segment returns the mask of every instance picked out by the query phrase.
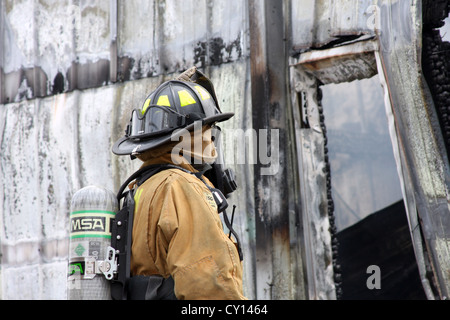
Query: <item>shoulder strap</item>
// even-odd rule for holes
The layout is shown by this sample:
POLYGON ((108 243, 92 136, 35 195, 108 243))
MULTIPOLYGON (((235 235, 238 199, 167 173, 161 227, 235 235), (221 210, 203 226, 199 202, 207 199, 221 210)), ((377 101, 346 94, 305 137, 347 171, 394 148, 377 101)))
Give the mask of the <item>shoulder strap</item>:
POLYGON ((145 180, 152 176, 154 174, 162 170, 163 170, 165 165, 157 164, 155 165, 150 165, 142 168, 133 173, 121 186, 117 194, 117 198, 120 202, 120 199, 124 197, 124 191, 127 186, 134 180, 135 180, 140 177, 141 177, 140 181, 142 181, 142 177, 140 176, 146 176, 145 180))
POLYGON ((134 193, 135 189, 124 191, 129 184, 134 180, 138 179, 140 184, 158 172, 166 168, 162 165, 151 165, 140 169, 131 175, 122 185, 119 189, 117 196, 119 207, 123 197, 123 202, 121 208, 112 221, 111 230, 111 246, 116 252, 116 257, 118 266, 118 270, 111 282, 111 298, 114 300, 126 300, 128 297, 128 287, 131 274, 130 270, 132 233, 135 203, 134 200, 134 193))

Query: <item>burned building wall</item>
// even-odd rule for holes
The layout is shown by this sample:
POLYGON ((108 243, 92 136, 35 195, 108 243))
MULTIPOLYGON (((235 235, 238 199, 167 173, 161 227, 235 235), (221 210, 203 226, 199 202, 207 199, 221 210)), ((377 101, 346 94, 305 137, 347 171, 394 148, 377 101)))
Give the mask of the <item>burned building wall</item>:
MULTIPOLYGON (((413 76, 420 73, 420 34, 422 1, 395 0, 283 1, 229 1, 215 0, 193 1, 158 0, 150 1, 7 0, 0 3, 0 173, 1 297, 5 299, 65 299, 68 249, 68 219, 71 195, 84 186, 95 184, 115 190, 139 166, 138 162, 112 155, 110 147, 123 133, 132 109, 141 106, 147 94, 163 81, 173 78, 192 65, 200 68, 214 83, 222 112, 235 112, 234 117, 223 125, 226 164, 234 169, 240 190, 232 195, 230 202, 236 205, 235 225, 244 247, 244 293, 252 299, 340 299, 341 282, 331 180, 334 174, 330 169, 321 85, 378 76, 383 92, 390 134, 417 262, 427 289, 426 252, 420 238, 418 220, 431 212, 445 218, 448 162, 436 147, 441 144, 432 105, 412 97, 403 82, 428 94, 421 79, 413 76), (420 141, 425 148, 417 148, 417 141, 410 138, 413 128, 420 128, 420 141), (412 65, 405 74, 397 63, 402 56, 412 65), (426 206, 430 194, 439 194, 436 206, 426 206), (419 123, 420 114, 434 121, 419 123), (409 74, 408 83, 401 77, 409 74)), ((436 266, 446 266, 446 260, 436 266)))
POLYGON ((295 173, 296 160, 291 151, 286 106, 287 86, 278 84, 287 74, 287 59, 282 60, 277 70, 267 70, 267 56, 271 54, 270 63, 275 63, 279 53, 287 55, 287 42, 278 34, 285 31, 287 3, 275 1, 261 7, 256 2, 202 1, 47 1, 15 0, 0 3, 0 36, 4 49, 0 55, 0 69, 1 195, 1 262, 2 298, 7 299, 64 299, 67 273, 69 212, 71 196, 82 187, 94 184, 116 191, 124 180, 139 166, 139 162, 112 155, 110 149, 114 141, 123 135, 132 109, 141 106, 146 96, 162 82, 173 78, 189 67, 196 66, 210 78, 214 84, 222 111, 235 113, 234 117, 222 125, 226 164, 235 171, 239 190, 232 195, 229 206, 236 205, 235 223, 244 251, 244 293, 250 298, 283 299, 305 299, 301 245, 303 241, 298 212, 298 190, 285 187, 286 195, 277 191, 279 184, 296 184, 295 177, 286 170, 287 162, 295 173), (257 50, 269 48, 271 40, 276 38, 280 47, 266 55, 257 50), (242 158, 242 154, 248 154, 256 149, 256 158, 242 158), (274 22, 278 24, 275 30, 267 34, 274 22), (262 46, 254 47, 258 36, 262 46), (258 60, 262 69, 254 71, 258 60), (249 7, 260 8, 250 14, 249 7), (250 21, 257 23, 251 30, 250 21), (278 9, 272 14, 272 4, 278 9), (265 87, 267 77, 272 81, 265 87))
MULTIPOLYGON (((197 1, 2 1, 0 5, 0 38, 1 42, 0 63, 0 141, 1 185, 0 189, 1 235, 1 298, 6 299, 65 299, 66 291, 69 216, 71 196, 78 190, 87 185, 99 185, 116 192, 120 185, 140 164, 127 158, 114 156, 111 152, 112 143, 123 135, 131 110, 141 106, 146 96, 162 82, 173 78, 189 67, 196 66, 209 76, 215 85, 221 108, 224 112, 235 112, 235 116, 222 127, 225 132, 234 128, 251 129, 249 93, 250 89, 247 9, 244 2, 197 1)), ((251 165, 240 163, 236 165, 237 140, 231 136, 226 159, 235 170, 238 184, 245 192, 235 194, 230 201, 237 205, 235 223, 242 234, 253 232, 253 181, 251 165)), ((242 236, 242 240, 246 259, 246 295, 254 298, 253 279, 253 237, 242 236)))
MULTIPOLYGON (((446 118, 446 112, 435 107, 447 96, 441 79, 439 95, 431 93, 428 87, 433 81, 425 82, 422 68, 422 54, 429 58, 422 48, 422 14, 427 17, 434 9, 436 15, 442 18, 448 15, 448 2, 396 1, 361 2, 357 4, 351 1, 327 3, 319 1, 308 5, 315 18, 331 28, 315 27, 312 21, 303 21, 303 25, 312 26, 308 31, 310 36, 294 39, 291 63, 292 100, 297 133, 297 145, 302 193, 302 217, 313 232, 308 232, 305 226, 305 238, 324 250, 334 260, 339 254, 339 244, 328 237, 333 234, 333 204, 331 199, 337 195, 328 189, 328 179, 333 180, 333 173, 328 177, 327 128, 319 124, 323 121, 319 86, 331 83, 345 82, 370 77, 377 74, 384 92, 384 102, 390 135, 415 255, 422 285, 428 299, 447 298, 448 250, 446 231, 448 227, 448 161, 444 143, 445 133, 445 119, 439 119, 439 111, 446 118), (336 20, 332 14, 344 10, 336 20), (328 222, 331 227, 326 231, 328 222)), ((322 294, 324 289, 338 285, 339 270, 335 266, 335 261, 323 264, 322 255, 316 258, 312 253, 305 258, 310 294, 322 294), (334 282, 332 271, 327 275, 322 270, 334 266, 334 282), (317 290, 310 283, 320 283, 317 290)), ((446 67, 441 63, 440 70, 446 67)), ((443 50, 442 57, 447 54, 443 50)))

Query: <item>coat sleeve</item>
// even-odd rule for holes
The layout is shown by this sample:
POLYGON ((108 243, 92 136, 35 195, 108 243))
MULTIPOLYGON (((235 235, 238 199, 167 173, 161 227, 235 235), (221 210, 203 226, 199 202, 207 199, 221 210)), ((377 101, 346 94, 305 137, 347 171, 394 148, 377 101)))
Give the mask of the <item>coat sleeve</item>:
POLYGON ((200 182, 190 180, 180 176, 164 186, 163 198, 161 205, 161 213, 158 225, 158 246, 166 251, 167 267, 175 282, 175 293, 178 299, 214 299, 218 300, 227 299, 245 299, 242 290, 242 266, 234 242, 225 234, 210 191, 200 182))

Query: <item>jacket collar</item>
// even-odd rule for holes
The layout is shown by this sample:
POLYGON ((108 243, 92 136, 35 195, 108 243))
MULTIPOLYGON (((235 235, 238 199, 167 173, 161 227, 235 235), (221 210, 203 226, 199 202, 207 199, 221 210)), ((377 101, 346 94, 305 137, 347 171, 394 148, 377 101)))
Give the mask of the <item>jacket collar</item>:
POLYGON ((183 157, 181 156, 177 159, 181 159, 180 163, 176 163, 172 161, 172 157, 171 153, 167 153, 162 155, 148 160, 144 162, 141 166, 141 168, 151 165, 158 164, 172 164, 183 168, 192 172, 199 172, 183 157))

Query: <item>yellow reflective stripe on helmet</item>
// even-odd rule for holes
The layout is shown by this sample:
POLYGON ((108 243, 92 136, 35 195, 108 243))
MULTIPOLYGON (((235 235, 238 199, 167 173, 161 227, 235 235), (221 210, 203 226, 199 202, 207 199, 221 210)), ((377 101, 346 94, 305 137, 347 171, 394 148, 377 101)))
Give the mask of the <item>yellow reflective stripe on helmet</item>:
POLYGON ((169 107, 171 106, 167 95, 164 95, 160 96, 156 104, 161 106, 165 106, 169 107))
POLYGON ((202 99, 202 100, 206 100, 211 98, 211 97, 208 91, 202 87, 197 85, 196 87, 195 85, 195 89, 197 90, 200 95, 202 99))
POLYGON ((151 100, 150 98, 145 101, 142 111, 141 112, 143 115, 150 104, 151 100))
POLYGON ((181 107, 183 107, 187 105, 195 104, 197 102, 187 90, 179 90, 178 93, 181 107))

